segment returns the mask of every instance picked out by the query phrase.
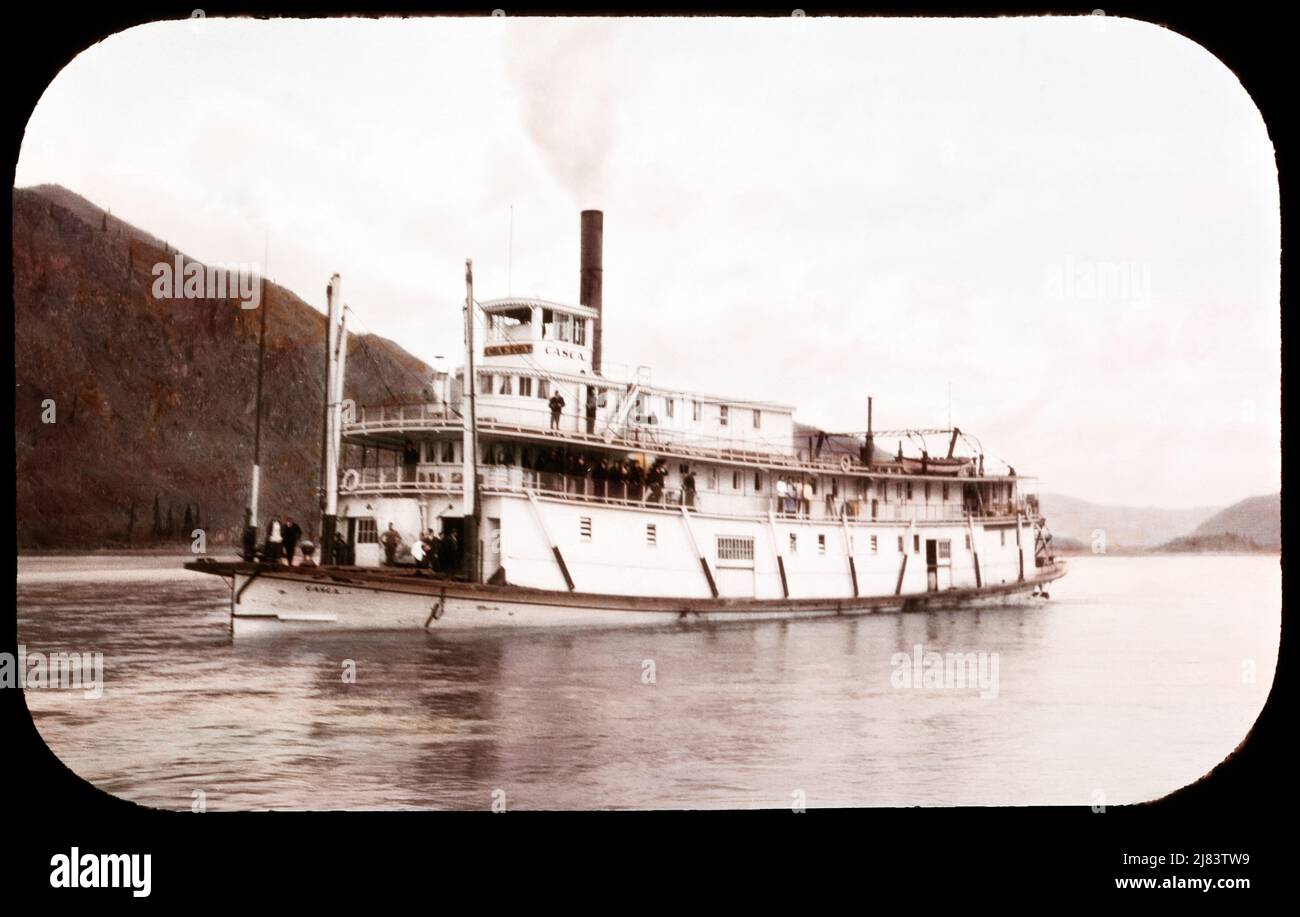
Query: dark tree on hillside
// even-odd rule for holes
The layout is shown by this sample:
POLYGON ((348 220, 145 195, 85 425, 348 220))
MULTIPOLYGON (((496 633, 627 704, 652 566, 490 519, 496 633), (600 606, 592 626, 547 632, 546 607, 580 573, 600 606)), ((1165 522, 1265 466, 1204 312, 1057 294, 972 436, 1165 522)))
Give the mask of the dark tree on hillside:
POLYGON ((170 537, 175 534, 175 528, 173 508, 172 504, 169 503, 167 512, 166 531, 166 535, 170 537))
POLYGON ((152 534, 156 537, 161 536, 163 532, 162 527, 162 523, 160 503, 160 495, 156 494, 155 497, 153 511, 153 527, 152 534))
POLYGON ((126 540, 128 544, 133 542, 134 530, 136 522, 136 517, 137 509, 136 502, 132 500, 129 507, 126 534, 126 540))
POLYGON ((185 513, 183 527, 183 532, 187 538, 192 530, 193 532, 194 522, 190 504, 187 502, 185 509, 185 513))

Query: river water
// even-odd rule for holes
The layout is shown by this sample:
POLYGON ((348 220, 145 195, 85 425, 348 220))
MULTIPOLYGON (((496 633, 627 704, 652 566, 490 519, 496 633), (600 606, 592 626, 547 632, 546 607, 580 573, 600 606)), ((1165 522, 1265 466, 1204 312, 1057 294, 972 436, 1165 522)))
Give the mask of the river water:
POLYGON ((1277 659, 1282 581, 1277 556, 1079 557, 1047 601, 1028 606, 801 621, 555 632, 326 634, 232 640, 228 628, 228 588, 218 579, 179 570, 183 557, 19 557, 17 592, 19 642, 31 653, 103 653, 103 692, 33 687, 27 705, 46 744, 74 771, 106 792, 150 806, 187 811, 201 798, 207 809, 488 809, 751 808, 899 805, 1115 805, 1157 798, 1204 775, 1243 739, 1267 697, 1277 659), (971 679, 942 678, 931 654, 963 654, 971 679))

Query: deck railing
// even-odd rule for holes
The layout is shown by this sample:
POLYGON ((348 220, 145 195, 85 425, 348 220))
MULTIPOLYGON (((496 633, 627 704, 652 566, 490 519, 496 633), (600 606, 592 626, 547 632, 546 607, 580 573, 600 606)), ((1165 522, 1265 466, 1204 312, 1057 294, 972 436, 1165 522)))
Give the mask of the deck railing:
MULTIPOLYGON (((480 470, 479 485, 483 493, 523 494, 531 492, 540 496, 611 505, 675 509, 685 504, 688 509, 732 517, 759 518, 806 519, 812 521, 838 521, 842 517, 852 522, 960 522, 971 516, 976 519, 1013 518, 1020 514, 1036 516, 1038 511, 1026 501, 991 505, 976 511, 955 503, 876 503, 874 516, 870 501, 822 497, 809 500, 778 497, 774 494, 734 493, 711 490, 688 492, 679 486, 656 489, 647 484, 621 480, 597 480, 592 477, 531 470, 513 466, 489 466, 480 470)), ((343 492, 367 496, 459 496, 463 490, 463 473, 450 465, 424 464, 393 468, 370 468, 358 471, 354 478, 345 478, 343 492)))
MULTIPOLYGON (((598 448, 611 446, 629 452, 656 452, 680 457, 735 462, 793 473, 822 474, 846 474, 843 459, 849 458, 849 470, 858 474, 868 471, 853 454, 828 453, 809 458, 789 445, 784 452, 775 444, 758 440, 730 439, 653 424, 628 423, 619 431, 603 429, 604 420, 597 420, 590 433, 584 418, 574 416, 571 406, 560 430, 549 428, 549 414, 545 409, 511 408, 511 412, 522 411, 537 423, 524 423, 494 419, 489 409, 480 408, 478 426, 480 433, 523 438, 539 444, 551 443, 563 447, 588 445, 598 448)), ((460 412, 441 402, 357 408, 355 421, 344 424, 344 437, 363 437, 369 435, 461 431, 464 425, 460 412)), ((874 475, 903 475, 903 468, 889 462, 876 462, 869 471, 874 475)), ((946 475, 907 475, 907 479, 945 481, 957 484, 973 479, 946 475)))

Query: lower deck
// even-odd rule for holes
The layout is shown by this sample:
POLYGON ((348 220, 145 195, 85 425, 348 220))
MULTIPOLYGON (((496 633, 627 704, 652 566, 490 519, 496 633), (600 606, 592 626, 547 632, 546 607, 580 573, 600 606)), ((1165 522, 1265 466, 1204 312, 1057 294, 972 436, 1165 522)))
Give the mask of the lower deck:
MULTIPOLYGON (((848 599, 869 596, 909 595, 1012 584, 1034 578, 1037 569, 1050 561, 1040 519, 1020 517, 893 521, 849 519, 813 519, 770 513, 764 519, 701 512, 682 506, 601 504, 528 493, 488 493, 482 496, 480 515, 480 579, 538 590, 683 599, 848 599)), ((379 539, 391 524, 402 542, 394 559, 410 564, 409 547, 426 530, 463 537, 464 525, 458 501, 431 494, 399 497, 349 496, 340 502, 340 523, 358 567, 380 567, 387 560, 379 539)))

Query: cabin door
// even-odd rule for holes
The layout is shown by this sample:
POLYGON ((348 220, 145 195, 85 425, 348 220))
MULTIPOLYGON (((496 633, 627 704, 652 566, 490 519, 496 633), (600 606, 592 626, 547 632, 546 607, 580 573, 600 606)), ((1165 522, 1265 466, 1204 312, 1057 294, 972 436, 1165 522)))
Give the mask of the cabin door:
POLYGON ((347 532, 346 536, 347 546, 347 555, 346 559, 341 561, 339 558, 335 557, 335 563, 345 563, 351 565, 355 565, 356 561, 356 554, 357 532, 358 519, 354 517, 347 518, 347 532))
POLYGON ((925 543, 926 547, 925 551, 927 570, 927 591, 937 591, 939 587, 938 578, 938 562, 937 539, 927 539, 925 543))

